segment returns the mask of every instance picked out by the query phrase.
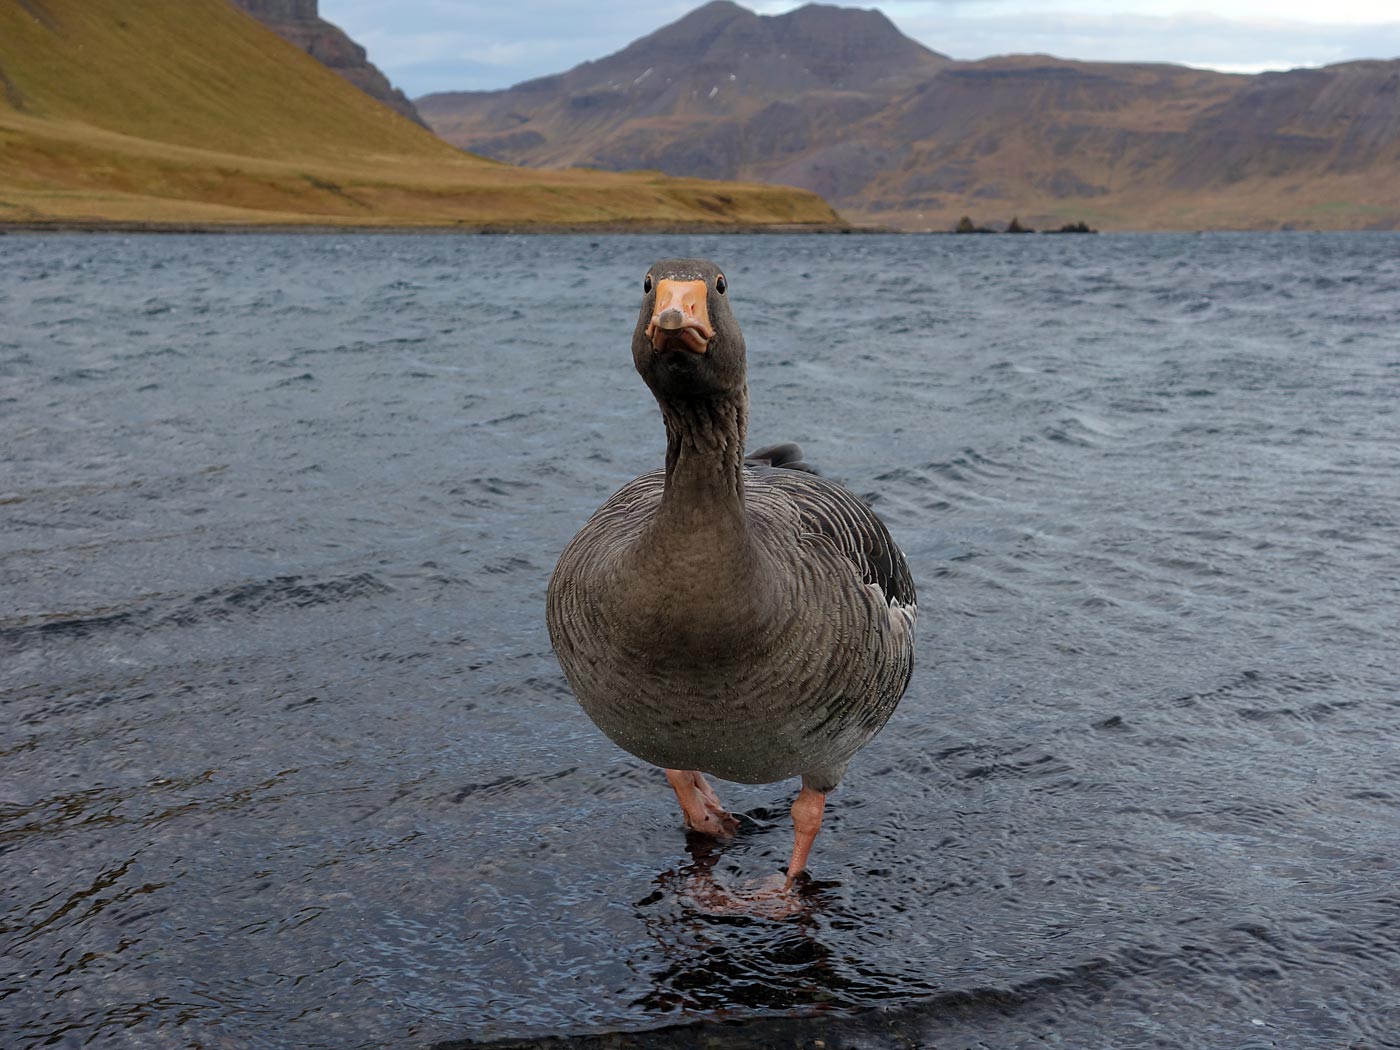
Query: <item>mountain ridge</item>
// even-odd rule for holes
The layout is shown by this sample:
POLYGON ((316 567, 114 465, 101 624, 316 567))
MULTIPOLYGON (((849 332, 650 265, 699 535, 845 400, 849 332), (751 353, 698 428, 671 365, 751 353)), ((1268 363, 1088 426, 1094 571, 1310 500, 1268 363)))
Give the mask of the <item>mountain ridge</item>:
POLYGON ((963 215, 1053 225, 1080 219, 1117 229, 1271 228, 1400 228, 1400 60, 1362 60, 1325 67, 1245 76, 1161 63, 1083 62, 1043 55, 1008 55, 958 63, 909 39, 878 12, 813 4, 782 15, 763 17, 727 0, 716 0, 604 57, 497 92, 437 93, 416 100, 425 121, 445 139, 488 156, 537 167, 584 165, 610 170, 645 169, 795 185, 819 193, 854 221, 915 229, 947 229, 963 215))

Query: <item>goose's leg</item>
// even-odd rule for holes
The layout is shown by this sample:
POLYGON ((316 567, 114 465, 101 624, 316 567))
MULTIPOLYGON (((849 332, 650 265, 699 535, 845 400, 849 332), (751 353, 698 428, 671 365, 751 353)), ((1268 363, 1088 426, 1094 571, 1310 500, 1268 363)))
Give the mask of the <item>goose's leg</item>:
POLYGON ((679 801, 688 828, 701 833, 724 838, 732 837, 738 830, 738 821, 725 810, 714 790, 699 771, 666 769, 665 774, 679 801))
POLYGON ((804 870, 813 844, 822 824, 826 794, 815 790, 804 784, 791 809, 795 832, 794 846, 787 872, 786 886, 790 889, 797 876, 804 870))

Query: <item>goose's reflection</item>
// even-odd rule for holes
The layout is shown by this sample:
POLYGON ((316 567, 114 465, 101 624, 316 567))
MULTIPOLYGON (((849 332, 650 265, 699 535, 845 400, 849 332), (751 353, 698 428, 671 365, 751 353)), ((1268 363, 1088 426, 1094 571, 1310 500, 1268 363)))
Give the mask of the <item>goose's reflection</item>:
POLYGON ((781 873, 757 885, 716 869, 729 845, 695 834, 686 839, 690 863, 656 876, 654 891, 635 905, 648 933, 659 948, 658 954, 637 962, 653 987, 633 1003, 655 1013, 686 1013, 694 1011, 821 1008, 866 1004, 888 997, 889 989, 855 975, 869 972, 851 965, 825 942, 822 935, 833 919, 840 920, 835 891, 841 884, 801 877, 790 891, 784 892, 781 873))

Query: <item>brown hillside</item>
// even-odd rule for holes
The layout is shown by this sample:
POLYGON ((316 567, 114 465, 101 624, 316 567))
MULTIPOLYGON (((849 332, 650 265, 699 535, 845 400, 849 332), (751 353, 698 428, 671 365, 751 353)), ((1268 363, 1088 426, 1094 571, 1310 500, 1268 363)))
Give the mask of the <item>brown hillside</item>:
POLYGON ((522 170, 462 153, 373 100, 223 0, 14 0, 0 4, 0 222, 260 223, 392 225, 767 223, 823 223, 836 219, 828 207, 812 194, 782 188, 600 172, 522 170))
POLYGON ((418 103, 428 124, 450 141, 508 161, 536 166, 584 164, 615 170, 640 167, 802 186, 821 194, 854 219, 918 229, 947 229, 963 214, 985 221, 1012 218, 1041 227, 1082 219, 1105 228, 1400 228, 1400 61, 1358 63, 1250 77, 1165 65, 1074 62, 1033 54, 969 63, 952 62, 904 38, 879 13, 813 5, 776 17, 760 17, 730 3, 712 3, 608 58, 501 92, 427 96, 418 103))

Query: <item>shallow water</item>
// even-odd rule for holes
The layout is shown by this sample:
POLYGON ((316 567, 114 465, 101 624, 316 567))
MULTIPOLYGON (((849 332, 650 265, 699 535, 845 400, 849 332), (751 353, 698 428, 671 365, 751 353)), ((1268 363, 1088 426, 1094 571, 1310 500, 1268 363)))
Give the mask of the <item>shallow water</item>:
POLYGON ((1400 542, 1400 237, 1385 234, 1082 237, 9 237, 0 239, 0 587, 0 851, 0 1046, 421 1047, 554 1036, 572 1045, 1065 1047, 1400 1047, 1400 542), (801 917, 784 921, 710 914, 695 887, 766 877, 786 862, 792 785, 719 787, 744 820, 738 841, 717 849, 685 838, 661 775, 610 746, 573 705, 547 645, 542 598, 556 553, 608 492, 661 460, 660 420, 627 350, 646 266, 676 253, 719 259, 750 347, 753 445, 797 439, 815 463, 873 501, 908 554, 921 596, 919 667, 899 712, 831 798, 801 917))

